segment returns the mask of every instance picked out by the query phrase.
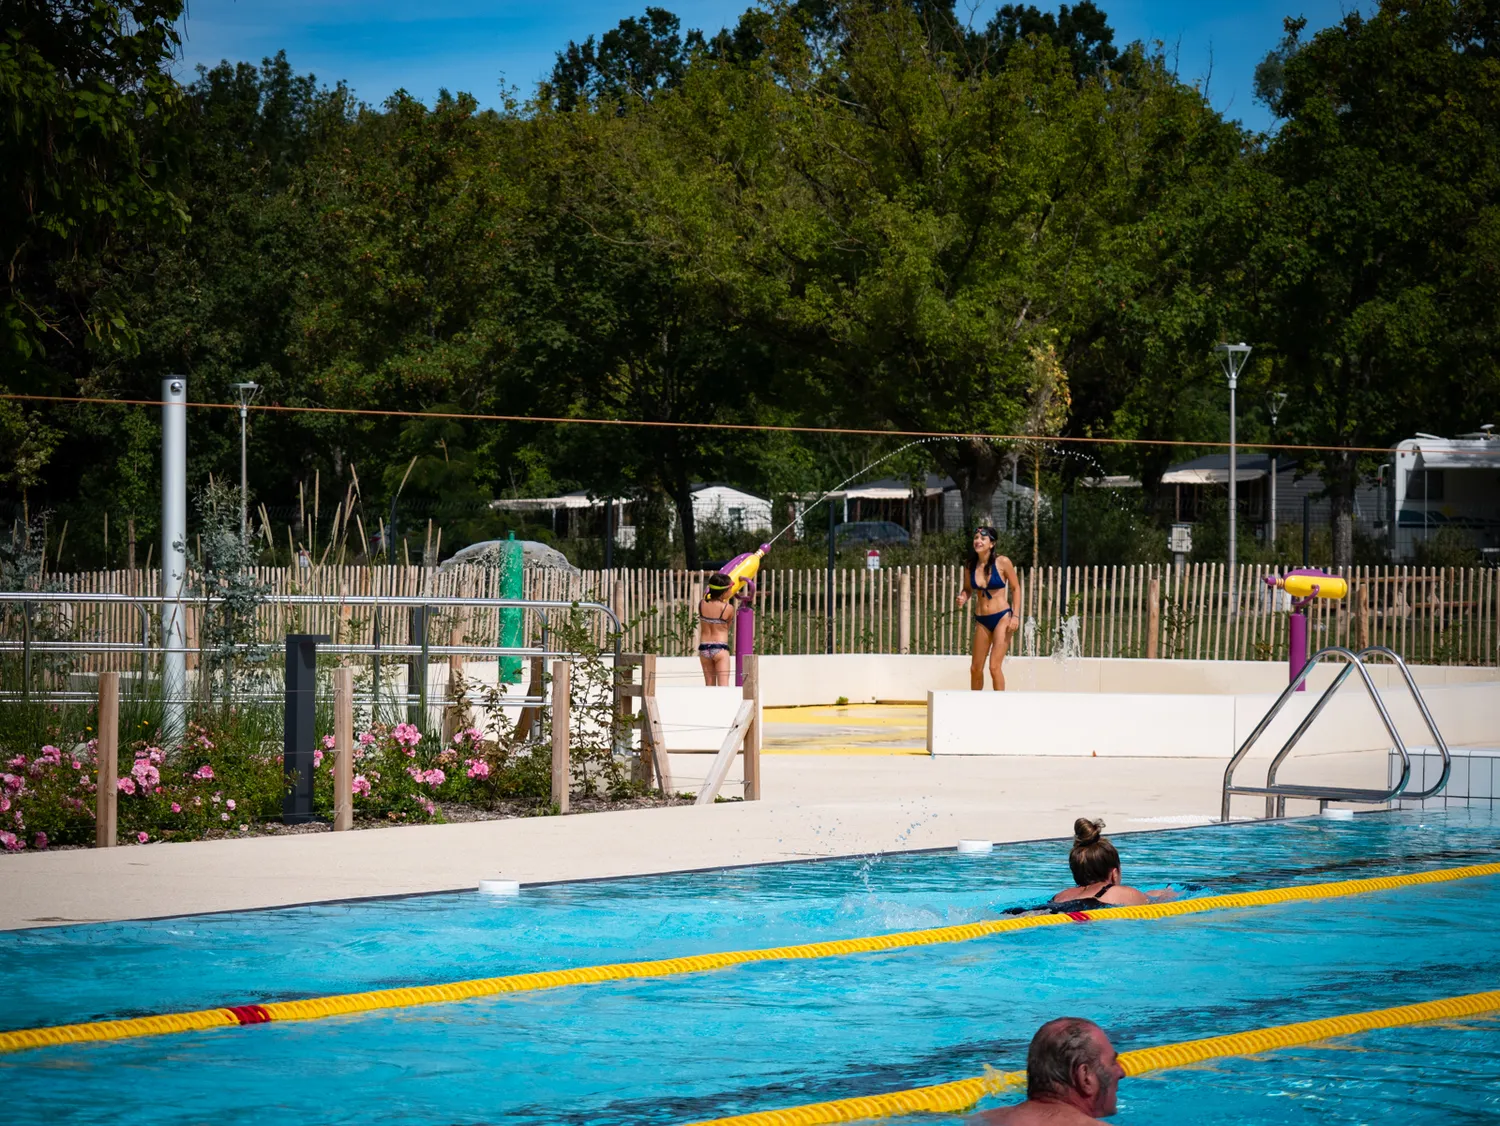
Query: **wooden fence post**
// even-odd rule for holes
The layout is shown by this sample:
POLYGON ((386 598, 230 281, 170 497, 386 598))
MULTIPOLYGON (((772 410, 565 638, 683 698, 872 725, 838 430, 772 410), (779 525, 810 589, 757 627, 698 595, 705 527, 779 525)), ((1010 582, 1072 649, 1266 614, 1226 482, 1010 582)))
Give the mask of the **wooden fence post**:
MULTIPOLYGON (((464 657, 458 654, 448 656, 448 686, 447 693, 451 702, 443 713, 443 744, 445 748, 452 745, 453 736, 468 726, 469 716, 468 709, 456 693, 456 688, 463 677, 464 657)), ((465 630, 461 620, 455 623, 450 632, 449 641, 450 648, 464 645, 465 630)))
MULTIPOLYGON (((634 772, 635 780, 644 787, 649 788, 652 779, 654 754, 648 744, 649 734, 643 705, 638 714, 638 721, 632 720, 632 726, 639 725, 641 732, 641 744, 635 761, 634 772)), ((656 654, 647 653, 640 656, 641 673, 640 698, 642 702, 646 696, 654 696, 656 691, 656 654)), ((634 707, 630 705, 629 710, 632 715, 637 714, 634 707)))
POLYGON ((552 687, 552 721, 551 738, 552 762, 551 795, 552 803, 559 813, 568 813, 570 786, 570 664, 565 661, 553 662, 552 687))
POLYGON ((1367 584, 1362 584, 1357 588, 1356 597, 1356 625, 1357 647, 1361 651, 1370 646, 1370 607, 1369 588, 1367 584))
POLYGON ((1149 580, 1147 602, 1147 624, 1146 655, 1147 659, 1156 659, 1159 654, 1160 600, 1160 579, 1156 575, 1149 580))
MULTIPOLYGON (((528 739, 531 735, 534 728, 539 729, 539 721, 541 708, 539 704, 523 707, 514 731, 514 741, 518 744, 528 739)), ((544 692, 544 658, 533 656, 530 660, 530 677, 526 692, 527 698, 540 699, 544 692)))
POLYGON ((623 646, 625 627, 625 583, 623 579, 617 579, 613 585, 611 608, 620 625, 623 646))
POLYGON ((909 654, 911 645, 911 607, 912 600, 911 579, 910 572, 902 571, 899 578, 898 650, 899 654, 909 654))
POLYGON ((746 657, 742 697, 753 705, 749 723, 744 736, 743 755, 744 801, 759 800, 761 796, 760 761, 761 737, 760 710, 760 694, 758 670, 758 655, 751 654, 746 657))
POLYGON ((353 824, 353 802, 354 697, 353 668, 340 666, 334 673, 335 762, 334 767, 334 831, 351 831, 353 824))
POLYGON ((98 702, 96 760, 96 847, 114 847, 117 843, 119 714, 119 673, 114 671, 100 673, 98 679, 98 702))

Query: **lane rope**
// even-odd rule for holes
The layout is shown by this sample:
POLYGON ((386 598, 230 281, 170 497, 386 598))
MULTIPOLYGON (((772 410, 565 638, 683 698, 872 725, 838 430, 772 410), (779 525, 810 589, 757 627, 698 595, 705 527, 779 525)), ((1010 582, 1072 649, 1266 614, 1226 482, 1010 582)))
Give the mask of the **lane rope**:
POLYGON ((124 1039, 227 1026, 294 1020, 308 1020, 603 982, 701 973, 754 962, 815 959, 968 941, 1011 932, 1078 923, 1163 919, 1208 912, 1355 896, 1394 889, 1500 875, 1500 862, 1392 876, 1304 885, 1152 904, 1029 917, 1013 917, 937 928, 778 947, 517 974, 434 985, 397 988, 135 1018, 56 1025, 0 1033, 0 1053, 64 1044, 124 1039))
MULTIPOLYGON (((1373 1030, 1480 1015, 1500 1010, 1500 991, 1493 991, 1278 1026, 1120 1053, 1118 1059, 1127 1076, 1184 1067, 1214 1059, 1248 1056, 1373 1030)), ((963 1113, 984 1098, 1026 1085, 1026 1071, 1001 1072, 990 1070, 985 1075, 926 1087, 701 1121, 692 1126, 818 1126, 913 1113, 963 1113)))

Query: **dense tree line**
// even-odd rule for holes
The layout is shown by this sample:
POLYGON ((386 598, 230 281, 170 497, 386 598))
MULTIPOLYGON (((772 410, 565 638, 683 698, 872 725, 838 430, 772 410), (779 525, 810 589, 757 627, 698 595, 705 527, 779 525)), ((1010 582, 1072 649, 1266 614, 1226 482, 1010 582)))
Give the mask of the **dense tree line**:
MULTIPOLYGON (((436 513, 452 547, 497 531, 487 498, 577 488, 639 501, 639 559, 665 563, 668 509, 675 510, 688 563, 698 562, 689 486, 720 478, 778 497, 824 486, 900 442, 796 434, 465 420, 465 414, 1109 437, 1103 468, 1142 477, 1148 498, 1175 451, 1124 439, 1223 440, 1228 426, 1212 345, 1226 337, 1255 343, 1240 433, 1265 438, 1264 395, 1287 393, 1279 438, 1334 448, 1314 459, 1334 497, 1334 562, 1351 560, 1353 490, 1377 459, 1366 453, 1417 430, 1466 430, 1499 405, 1500 4, 1482 0, 1391 0, 1312 35, 1295 19, 1256 77, 1278 128, 1255 135, 1221 116, 1150 47, 1116 44, 1105 13, 1088 0, 1052 12, 1006 3, 983 28, 963 23, 948 0, 769 3, 712 35, 657 7, 559 53, 553 75, 526 100, 482 110, 468 94, 444 94, 430 107, 398 91, 377 108, 275 60, 219 65, 181 86, 169 76, 182 0, 0 0, 0 252, 0 357, 6 390, 21 395, 153 400, 166 373, 186 373, 194 401, 231 403, 234 382, 258 382, 261 404, 349 411, 256 413, 250 432, 252 507, 305 528, 316 478, 324 516, 351 500, 367 551, 393 512, 409 527, 436 513)), ((70 563, 103 562, 102 512, 150 537, 157 497, 157 417, 148 407, 0 399, 0 488, 7 503, 70 525, 70 563)), ((974 520, 990 516, 996 484, 1041 447, 974 439, 925 443, 887 468, 951 473, 974 520)), ((238 414, 199 408, 189 416, 194 481, 238 476, 238 414)), ((1085 458, 1051 457, 1048 474, 1094 472, 1085 458)))

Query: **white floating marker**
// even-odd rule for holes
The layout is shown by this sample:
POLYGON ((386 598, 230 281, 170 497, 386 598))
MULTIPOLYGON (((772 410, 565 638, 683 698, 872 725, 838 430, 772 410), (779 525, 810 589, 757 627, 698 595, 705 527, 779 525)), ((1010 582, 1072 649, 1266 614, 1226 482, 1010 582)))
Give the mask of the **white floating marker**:
POLYGON ((961 853, 990 853, 993 849, 993 842, 987 840, 969 839, 960 839, 957 843, 956 852, 961 853))
POLYGON ((519 894, 520 886, 519 881, 495 878, 481 880, 477 889, 479 893, 490 895, 515 896, 519 894))
POLYGON ((1322 811, 1321 816, 1327 819, 1346 821, 1352 821, 1355 817, 1355 811, 1348 809, 1337 809, 1329 808, 1322 811))

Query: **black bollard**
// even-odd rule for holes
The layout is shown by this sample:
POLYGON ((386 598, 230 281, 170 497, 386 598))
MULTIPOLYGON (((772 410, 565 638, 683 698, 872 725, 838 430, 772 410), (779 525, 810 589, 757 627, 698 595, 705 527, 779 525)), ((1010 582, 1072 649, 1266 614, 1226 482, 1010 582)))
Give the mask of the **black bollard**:
POLYGON ((283 821, 288 824, 299 824, 314 820, 313 808, 316 690, 316 648, 318 643, 332 641, 329 635, 300 634, 286 636, 283 767, 288 787, 283 806, 283 821))

